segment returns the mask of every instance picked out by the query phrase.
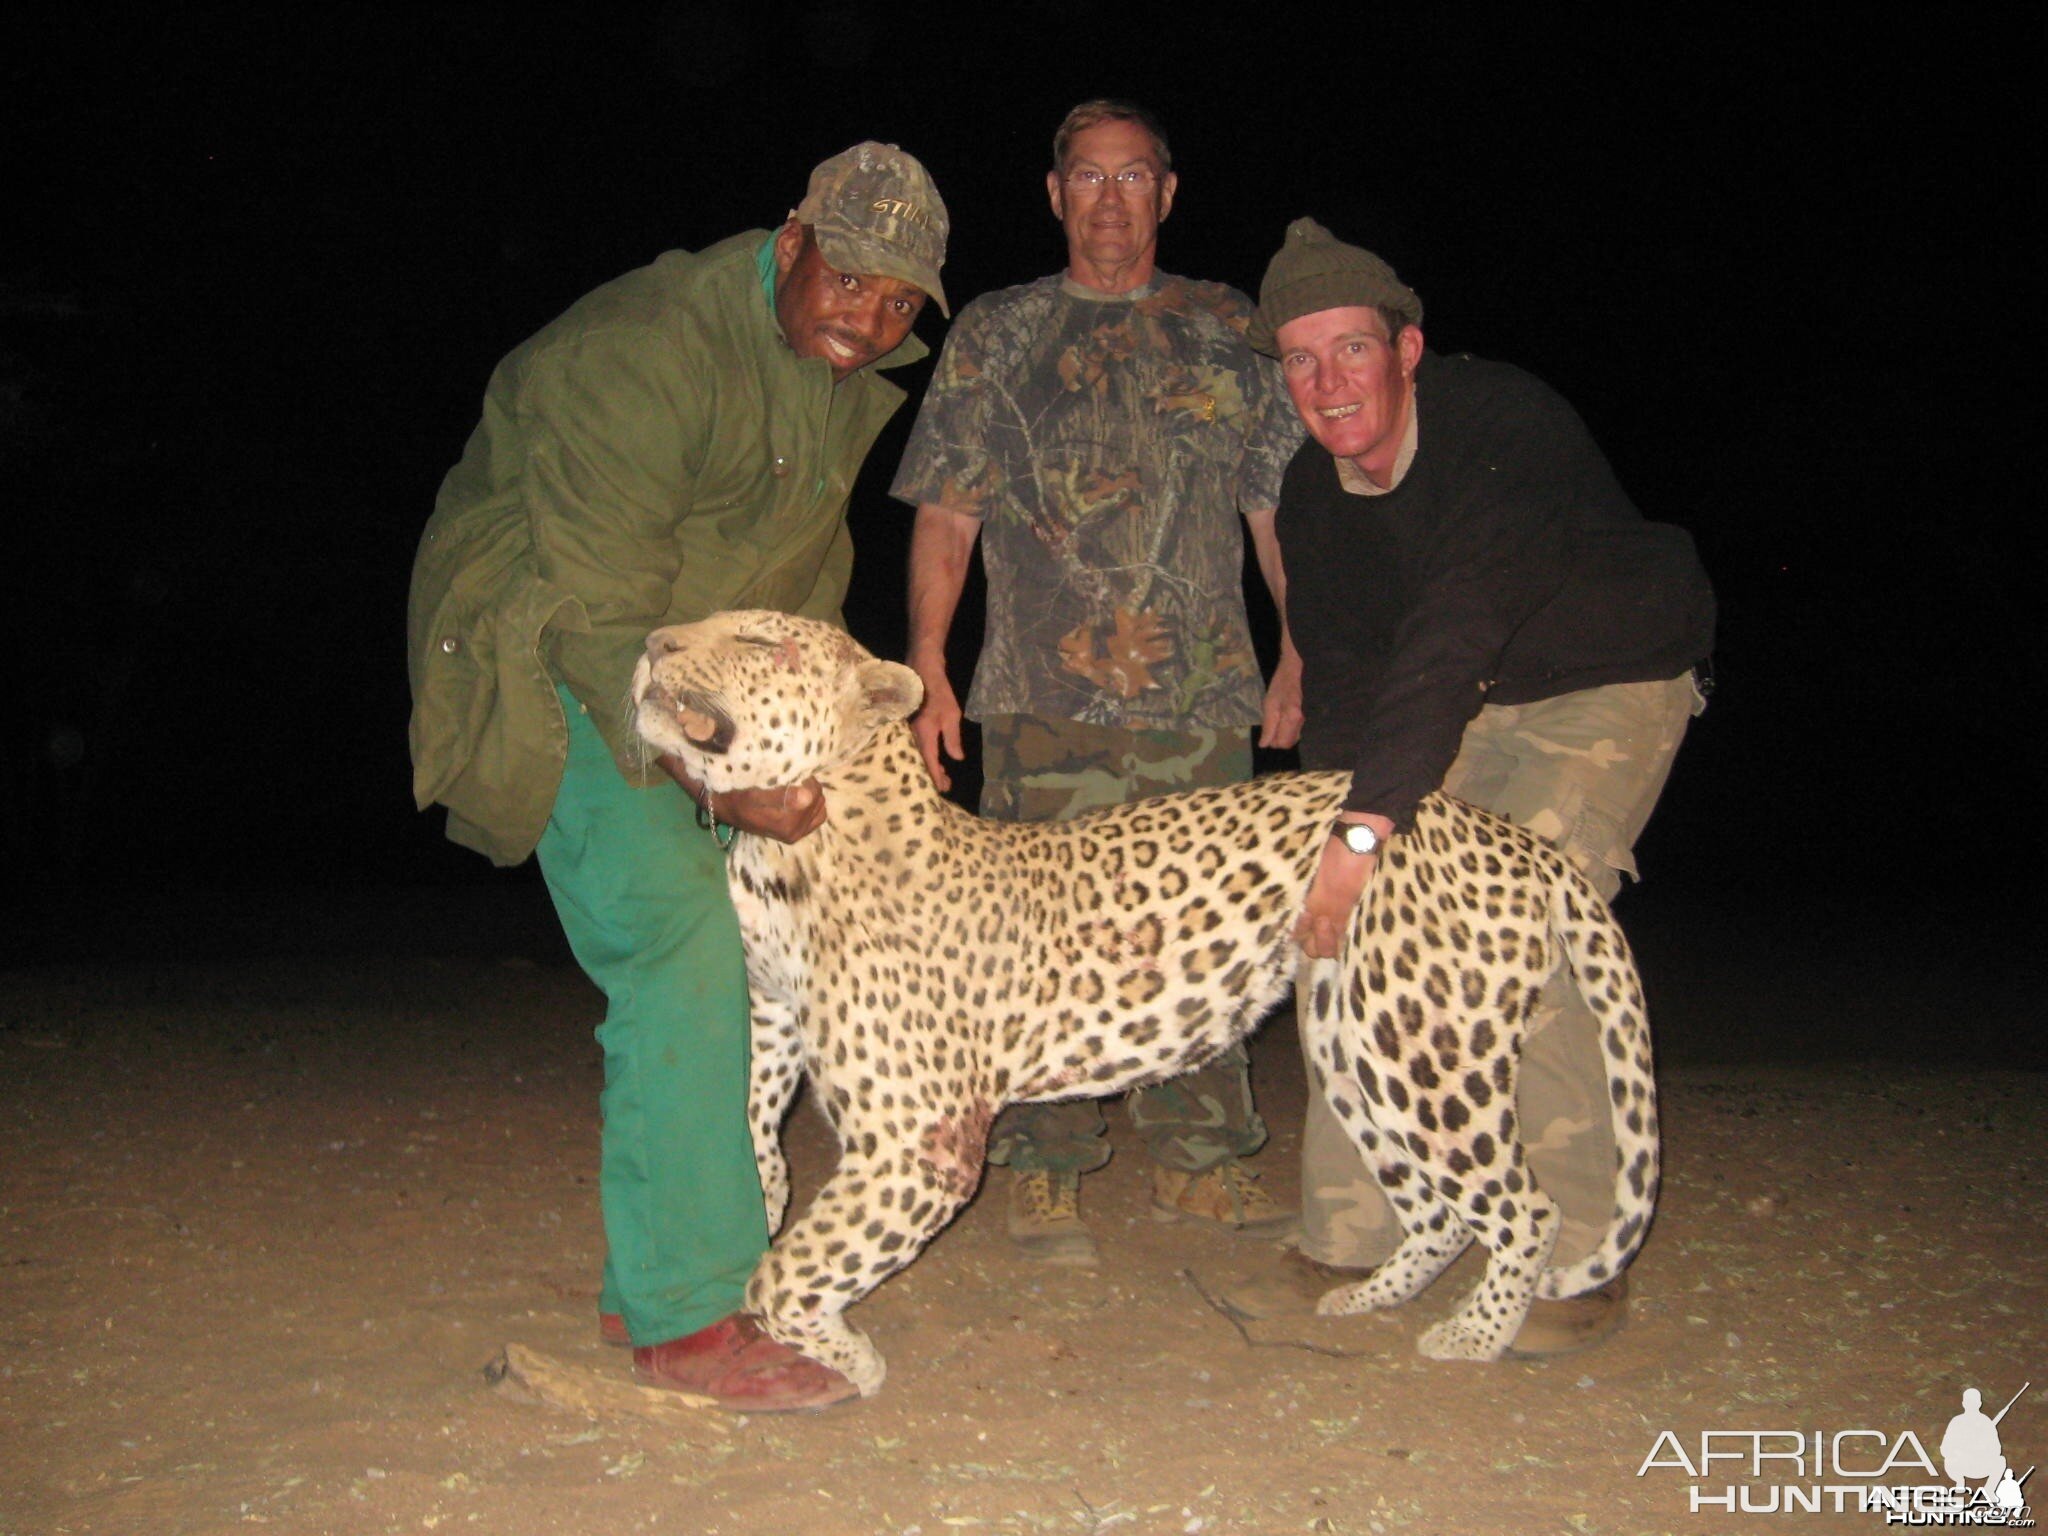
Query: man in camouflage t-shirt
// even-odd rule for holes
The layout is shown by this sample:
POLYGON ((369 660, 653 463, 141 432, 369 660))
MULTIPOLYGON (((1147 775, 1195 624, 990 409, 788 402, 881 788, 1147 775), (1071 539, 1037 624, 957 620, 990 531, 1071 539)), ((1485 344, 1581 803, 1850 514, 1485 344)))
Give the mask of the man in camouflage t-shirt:
MULTIPOLYGON (((1016 820, 1058 819, 1168 790, 1239 781, 1251 775, 1250 727, 1260 725, 1262 746, 1292 746, 1300 730, 1298 659, 1287 641, 1270 689, 1262 686, 1243 605, 1241 509, 1277 604, 1284 585, 1272 526, 1281 475, 1303 433, 1276 374, 1243 340, 1251 304, 1234 289, 1157 272, 1156 235, 1177 190, 1164 137, 1150 116, 1124 103, 1094 101, 1073 109, 1056 136, 1047 193, 1068 239, 1066 272, 979 298, 954 322, 892 491, 918 508, 911 567, 910 659, 928 693, 914 725, 935 782, 951 787, 941 754, 960 759, 962 710, 945 671, 945 642, 978 540, 987 569, 987 629, 965 712, 983 725, 983 815, 1016 820)), ((1211 1066, 1133 1096, 1130 1109, 1154 1164, 1154 1211, 1271 1235, 1292 1222, 1240 1163, 1264 1141, 1240 1046, 1211 1066)), ((1025 1251, 1052 1262, 1093 1263, 1095 1249, 1078 1215, 1078 1177, 1108 1159, 1100 1108, 1084 1102, 1010 1108, 991 1132, 990 1160, 1011 1167, 1010 1233, 1025 1251)))

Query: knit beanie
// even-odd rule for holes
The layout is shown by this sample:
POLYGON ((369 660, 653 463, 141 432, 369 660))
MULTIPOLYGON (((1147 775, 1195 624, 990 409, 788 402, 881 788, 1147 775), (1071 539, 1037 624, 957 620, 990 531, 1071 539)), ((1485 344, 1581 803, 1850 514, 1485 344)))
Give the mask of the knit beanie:
POLYGON ((1419 325, 1424 311, 1421 300, 1380 257, 1365 249, 1341 242, 1315 220, 1304 216, 1289 224, 1281 248, 1269 261, 1260 289, 1259 302, 1248 326, 1247 340, 1254 350, 1277 357, 1276 332, 1280 326, 1300 316, 1343 307, 1386 307, 1401 315, 1409 325, 1419 325))

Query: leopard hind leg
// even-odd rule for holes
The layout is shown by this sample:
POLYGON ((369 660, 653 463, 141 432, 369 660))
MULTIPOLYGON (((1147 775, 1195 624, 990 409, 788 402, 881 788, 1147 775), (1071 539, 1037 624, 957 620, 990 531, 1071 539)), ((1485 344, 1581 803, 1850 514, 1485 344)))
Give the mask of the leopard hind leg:
POLYGON ((1338 965, 1313 961, 1305 968, 1298 994, 1308 1000, 1299 1020, 1313 1087, 1321 1093, 1375 1175, 1404 1232, 1397 1250, 1361 1280, 1334 1288, 1319 1299, 1317 1311, 1324 1315, 1346 1315, 1395 1307, 1419 1294, 1472 1242, 1471 1233, 1376 1123, 1374 1103, 1385 1113, 1385 1095, 1375 1065, 1356 1049, 1356 1038, 1336 1021, 1348 998, 1355 1010, 1363 996, 1344 986, 1338 965))
POLYGON ((1403 1227, 1403 1238, 1397 1249, 1360 1281, 1336 1288, 1321 1298, 1316 1309, 1323 1315, 1344 1315, 1391 1308, 1411 1300, 1436 1279, 1471 1243, 1474 1235, 1457 1214, 1395 1149, 1391 1139, 1361 1118, 1343 1120, 1375 1173, 1403 1227))
POLYGON ((1531 1182, 1518 1145, 1512 1145, 1507 1167, 1521 1174, 1521 1197, 1490 1197, 1482 1192, 1466 1191, 1461 1200, 1461 1218, 1488 1250, 1487 1269, 1456 1312, 1425 1330, 1418 1342, 1419 1353, 1434 1360, 1492 1361, 1501 1357, 1523 1325, 1559 1235, 1563 1218, 1554 1201, 1531 1182))
MULTIPOLYGON (((1468 1119, 1454 1132, 1442 1104, 1402 1084, 1399 1067, 1387 1067, 1367 1053, 1354 1063, 1355 1074, 1380 1119, 1372 1128, 1379 1176, 1407 1235, 1397 1252, 1359 1287, 1361 1302, 1386 1306, 1415 1296, 1475 1239, 1487 1250, 1488 1266, 1453 1315, 1425 1329, 1416 1346, 1426 1358, 1489 1361, 1499 1358, 1521 1328, 1562 1228, 1562 1214, 1553 1200, 1537 1186, 1523 1149, 1513 1100, 1517 1076, 1512 1048, 1497 1082, 1498 1119, 1485 1131, 1468 1119)), ((1407 1076, 1418 1076, 1412 1059, 1407 1076)))

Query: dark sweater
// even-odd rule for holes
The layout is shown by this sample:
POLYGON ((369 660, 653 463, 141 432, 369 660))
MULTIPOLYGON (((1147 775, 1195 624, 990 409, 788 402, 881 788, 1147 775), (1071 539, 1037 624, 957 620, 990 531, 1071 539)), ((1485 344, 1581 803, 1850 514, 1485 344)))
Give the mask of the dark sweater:
POLYGON ((1304 764, 1354 771, 1346 809, 1384 814, 1406 831, 1419 798, 1442 785, 1467 723, 1485 703, 1521 704, 1610 684, 1680 676, 1712 648, 1713 594, 1686 531, 1642 518, 1571 406, 1541 381, 1509 365, 1425 353, 1417 372, 1418 447, 1404 479, 1384 496, 1358 496, 1342 490, 1332 457, 1311 438, 1295 456, 1283 482, 1277 525, 1286 567, 1289 628, 1304 661, 1304 764))

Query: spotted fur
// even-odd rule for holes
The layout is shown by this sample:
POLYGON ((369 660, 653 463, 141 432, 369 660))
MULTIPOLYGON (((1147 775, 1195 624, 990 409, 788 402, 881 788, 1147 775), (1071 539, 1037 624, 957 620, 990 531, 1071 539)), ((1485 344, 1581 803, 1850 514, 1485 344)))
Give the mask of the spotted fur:
POLYGON ((773 613, 737 612, 655 632, 634 678, 634 724, 653 749, 678 757, 715 792, 820 781, 831 819, 795 846, 742 835, 728 862, 755 1010, 750 1114, 771 1227, 779 1230, 790 1190, 778 1130, 801 1073, 807 1074, 842 1147, 838 1171, 759 1263, 745 1298, 768 1331, 875 1392, 885 1365, 845 1310, 912 1259, 974 1193, 992 1117, 1009 1102, 1109 1093, 1170 1077, 1208 1060, 1249 1031, 1295 979, 1304 1045, 1315 1081, 1376 1170, 1406 1232, 1398 1251, 1368 1277, 1323 1298, 1325 1313, 1390 1307, 1420 1292, 1475 1236, 1491 1253, 1485 1276, 1456 1314, 1423 1333, 1420 1351, 1438 1359, 1495 1359, 1516 1333, 1532 1298, 1576 1295, 1619 1272, 1644 1239, 1658 1180, 1658 1137, 1647 1025, 1631 951, 1596 891, 1549 845, 1490 814, 1437 795, 1424 800, 1414 830, 1390 841, 1337 962, 1304 962, 1291 931, 1348 780, 1342 773, 1289 774, 1151 799, 1059 823, 983 822, 935 792, 905 721, 922 695, 916 676, 824 624, 773 613), (1523 1159, 1514 1106, 1520 1043, 1546 977, 1566 960, 1604 1029, 1617 1152, 1614 1218, 1592 1254, 1568 1268, 1546 1269, 1561 1218, 1523 1159))

